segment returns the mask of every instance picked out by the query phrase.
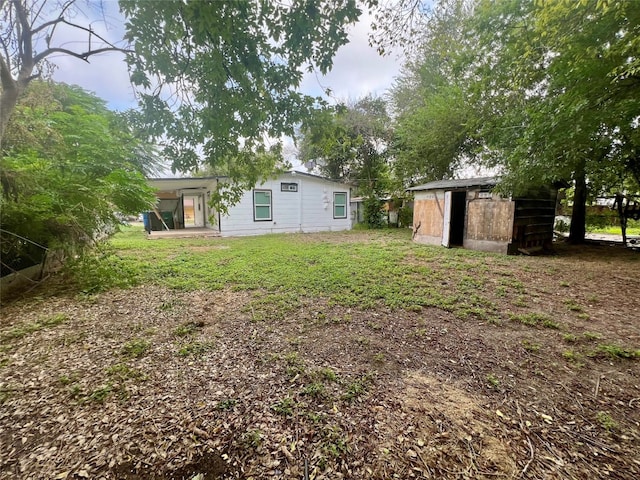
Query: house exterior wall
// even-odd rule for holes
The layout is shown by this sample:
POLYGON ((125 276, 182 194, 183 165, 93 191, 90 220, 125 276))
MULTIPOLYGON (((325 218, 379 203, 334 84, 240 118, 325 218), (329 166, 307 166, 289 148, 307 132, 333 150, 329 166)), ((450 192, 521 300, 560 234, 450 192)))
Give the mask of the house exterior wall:
POLYGON ((420 192, 416 192, 414 200, 414 209, 413 226, 415 234, 414 241, 421 243, 435 245, 440 245, 442 241, 444 214, 444 190, 435 190, 437 191, 420 192))
POLYGON ((349 188, 345 185, 315 177, 288 173, 267 181, 244 194, 239 203, 229 209, 228 214, 220 217, 220 231, 223 236, 237 236, 276 233, 310 232, 347 230, 352 227, 349 212, 349 188), (254 191, 271 191, 271 218, 267 220, 256 219, 254 208, 254 191), (346 202, 344 210, 344 218, 334 218, 334 196, 336 192, 346 194, 346 202), (297 184, 297 191, 281 191, 281 183, 297 184))

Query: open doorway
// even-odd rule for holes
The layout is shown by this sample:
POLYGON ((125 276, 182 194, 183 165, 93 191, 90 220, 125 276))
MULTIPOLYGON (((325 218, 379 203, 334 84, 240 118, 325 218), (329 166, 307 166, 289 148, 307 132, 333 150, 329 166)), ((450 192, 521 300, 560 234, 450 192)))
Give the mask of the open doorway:
POLYGON ((452 192, 451 228, 450 233, 450 245, 457 246, 463 246, 466 209, 466 192, 462 192, 452 192))
POLYGON ((464 238, 465 219, 466 213, 466 191, 456 192, 445 192, 445 200, 444 219, 442 244, 447 247, 454 246, 462 246, 464 238))
POLYGON ((189 228, 204 227, 203 195, 183 195, 183 202, 184 228, 189 228))

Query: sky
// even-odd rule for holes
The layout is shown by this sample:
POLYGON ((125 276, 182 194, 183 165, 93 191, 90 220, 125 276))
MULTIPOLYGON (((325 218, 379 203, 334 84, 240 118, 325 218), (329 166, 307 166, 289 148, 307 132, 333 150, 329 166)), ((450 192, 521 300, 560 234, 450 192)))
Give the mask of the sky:
MULTIPOLYGON (((358 98, 368 94, 383 95, 398 74, 401 62, 396 55, 381 57, 368 43, 371 19, 369 15, 363 15, 358 23, 350 29, 348 44, 341 47, 334 58, 333 70, 326 76, 306 72, 301 87, 302 92, 314 96, 323 96, 331 102, 343 101, 358 98), (325 96, 324 91, 328 88, 333 92, 330 98, 325 96)), ((57 81, 79 85, 107 101, 110 109, 123 110, 135 107, 136 103, 123 55, 119 53, 112 52, 98 56, 90 57, 89 63, 67 56, 59 56, 54 59, 57 68, 52 77, 57 81)), ((119 13, 116 0, 108 0, 104 3, 105 11, 100 13, 102 19, 93 23, 93 28, 110 39, 121 38, 124 31, 124 20, 119 13)), ((84 12, 92 16, 97 16, 99 12, 84 12)))

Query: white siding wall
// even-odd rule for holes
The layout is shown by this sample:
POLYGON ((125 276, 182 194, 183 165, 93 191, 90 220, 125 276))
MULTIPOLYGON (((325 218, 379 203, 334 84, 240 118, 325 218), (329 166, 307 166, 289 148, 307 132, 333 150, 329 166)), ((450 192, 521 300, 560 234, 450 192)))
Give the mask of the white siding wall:
POLYGON ((253 200, 253 191, 246 192, 240 202, 229 209, 229 214, 221 217, 220 224, 221 235, 226 236, 254 235, 270 233, 331 231, 347 230, 351 228, 351 223, 348 213, 349 191, 348 186, 325 180, 304 175, 285 174, 274 180, 269 180, 261 185, 256 185, 255 190, 271 190, 272 198, 272 219, 268 221, 254 221, 253 200), (347 218, 341 219, 333 219, 333 192, 343 192, 347 194, 347 202, 346 206, 347 218), (283 183, 298 183, 298 192, 281 192, 281 185, 283 183))

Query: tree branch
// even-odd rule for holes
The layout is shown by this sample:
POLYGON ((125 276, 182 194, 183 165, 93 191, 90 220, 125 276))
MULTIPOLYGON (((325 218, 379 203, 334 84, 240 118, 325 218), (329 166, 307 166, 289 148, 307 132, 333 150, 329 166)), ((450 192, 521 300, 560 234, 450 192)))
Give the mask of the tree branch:
POLYGON ((116 47, 106 47, 85 52, 79 53, 63 48, 58 47, 50 48, 37 55, 34 59, 36 64, 45 58, 55 53, 59 53, 71 56, 87 62, 89 57, 95 55, 107 52, 114 52, 112 51, 121 52, 127 54, 134 53, 133 50, 116 47))
POLYGON ((13 0, 13 4, 22 29, 20 37, 18 40, 21 51, 21 56, 23 60, 23 66, 27 66, 28 69, 32 68, 33 62, 33 51, 31 27, 28 20, 28 16, 20 0, 13 0))
POLYGON ((45 29, 60 22, 65 21, 64 17, 59 17, 55 19, 44 23, 37 27, 32 30, 32 34, 36 34, 45 29))
MULTIPOLYGON (((55 25, 63 23, 73 28, 84 31, 90 34, 90 38, 92 36, 103 42, 111 47, 115 49, 121 49, 94 31, 89 27, 85 27, 85 26, 70 22, 61 17, 54 22, 55 25)), ((40 28, 38 26, 38 31, 40 28)))

